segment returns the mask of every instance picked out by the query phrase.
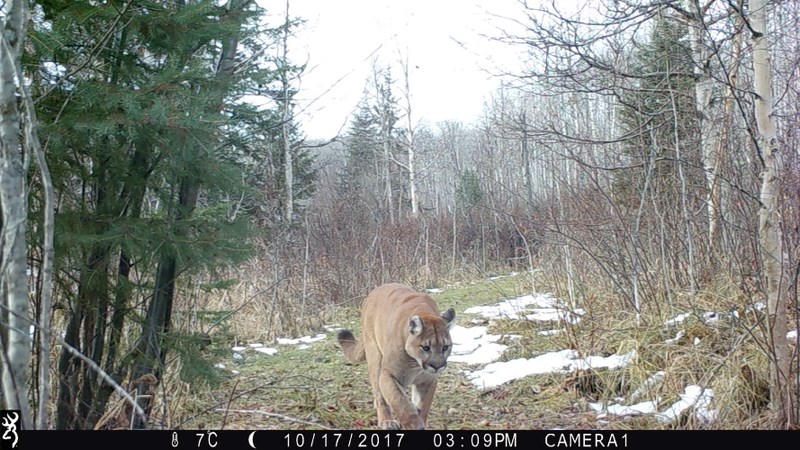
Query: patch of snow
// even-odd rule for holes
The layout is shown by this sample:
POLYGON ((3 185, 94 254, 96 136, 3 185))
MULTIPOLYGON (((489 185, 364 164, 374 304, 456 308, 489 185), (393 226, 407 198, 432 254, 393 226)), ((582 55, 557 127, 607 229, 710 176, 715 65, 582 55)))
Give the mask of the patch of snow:
POLYGON ((429 293, 439 293, 443 292, 443 290, 439 288, 430 288, 425 290, 429 293))
POLYGON ((268 355, 273 355, 277 353, 278 351, 277 349, 270 347, 259 347, 261 348, 256 348, 255 351, 261 353, 268 355))
POLYGON ((602 412, 605 408, 605 404, 601 402, 589 402, 588 405, 591 409, 598 413, 602 412))
POLYGON ((495 343, 487 343, 479 345, 472 353, 457 355, 451 355, 447 361, 460 362, 473 365, 484 364, 497 360, 503 353, 506 350, 507 346, 495 343))
POLYGON ((699 345, 701 341, 699 337, 695 337, 693 343, 694 347, 695 346, 699 345))
POLYGON ((264 347, 264 344, 260 343, 252 343, 248 345, 251 346, 249 347, 256 349, 254 348, 259 348, 264 347))
POLYGON ((484 364, 489 363, 499 358, 508 346, 495 343, 501 336, 487 334, 487 327, 465 327, 456 325, 451 328, 450 333, 453 344, 453 348, 448 361, 453 362, 460 362, 470 364, 484 364))
POLYGON ((590 408, 597 412, 596 418, 605 418, 609 415, 622 416, 632 416, 646 414, 654 414, 657 410, 657 401, 647 401, 628 406, 619 404, 611 404, 606 407, 603 403, 589 403, 590 408))
POLYGON ((323 340, 327 336, 323 333, 320 333, 313 337, 306 336, 306 337, 301 338, 302 342, 307 343, 311 343, 323 340))
POLYGON ((581 315, 585 314, 585 310, 578 308, 571 312, 561 308, 540 308, 533 311, 536 311, 532 314, 525 315, 525 319, 532 321, 554 321, 563 320, 576 325, 580 320, 581 315))
POLYGON ((453 351, 455 353, 459 345, 463 345, 471 341, 479 339, 486 335, 487 327, 483 326, 471 327, 465 327, 458 325, 453 325, 450 330, 450 336, 454 346, 453 351))
POLYGON ((561 333, 565 331, 564 329, 554 329, 550 330, 546 330, 540 331, 536 334, 543 336, 548 336, 555 335, 561 333))
POLYGON ((301 350, 303 349, 307 349, 311 347, 310 346, 306 344, 301 344, 296 348, 301 350))
POLYGON ((305 344, 316 342, 324 339, 326 335, 323 333, 317 335, 313 337, 309 336, 305 336, 300 338, 293 339, 287 338, 278 338, 276 343, 283 345, 297 345, 301 343, 307 343, 305 344))
POLYGON ((575 359, 574 368, 570 371, 579 370, 584 370, 598 368, 607 368, 612 369, 627 366, 636 356, 636 351, 632 351, 622 355, 613 354, 607 357, 597 356, 591 356, 581 359, 579 358, 575 359))
POLYGON ((708 422, 713 422, 717 417, 717 411, 712 409, 710 404, 713 399, 713 390, 707 388, 695 406, 695 417, 703 421, 708 422))
POLYGON ((616 404, 609 406, 608 413, 619 416, 625 416, 643 414, 654 414, 657 410, 657 401, 647 401, 628 406, 616 404))
POLYGON ((517 275, 520 273, 516 272, 512 272, 507 275, 501 275, 489 277, 488 280, 494 281, 502 278, 518 276, 517 275))
POLYGON ((682 329, 677 332, 675 338, 669 339, 666 340, 665 343, 670 344, 676 344, 685 334, 685 330, 682 329))
POLYGON ((693 407, 695 408, 695 414, 697 418, 702 420, 711 421, 716 418, 716 411, 709 409, 710 404, 713 399, 714 394, 712 389, 705 389, 697 385, 690 385, 685 388, 684 393, 680 395, 681 399, 662 412, 656 414, 656 419, 663 423, 668 423, 677 420, 683 412, 693 407))
POLYGON ((242 352, 246 350, 246 347, 242 346, 234 346, 236 347, 232 347, 232 350, 237 353, 242 352))
POLYGON ((343 329, 343 327, 339 324, 332 324, 330 325, 324 325, 323 327, 326 331, 331 332, 335 332, 343 329))
POLYGON ((218 369, 225 369, 226 367, 225 365, 220 363, 216 363, 215 365, 214 363, 214 367, 218 369))
POLYGON ((530 359, 520 358, 505 362, 497 362, 489 364, 482 369, 474 371, 467 370, 463 371, 466 377, 479 389, 491 388, 528 375, 548 373, 565 373, 583 369, 607 367, 605 368, 615 368, 627 365, 637 355, 633 351, 623 355, 612 355, 608 357, 592 356, 581 358, 576 350, 569 349, 561 351, 546 353, 530 359))
POLYGON ((231 372, 233 375, 237 375, 241 373, 237 370, 231 370, 231 372))
POLYGON ((798 335, 798 331, 796 330, 792 330, 787 333, 786 338, 792 340, 797 340, 798 335))
POLYGON ((526 295, 521 297, 504 300, 494 305, 482 306, 476 306, 468 308, 464 312, 468 314, 478 314, 491 319, 498 318, 508 318, 515 319, 519 318, 521 312, 527 309, 532 305, 539 308, 553 308, 559 305, 559 301, 550 294, 537 294, 533 295, 526 295))
POLYGON ((234 353, 233 355, 233 359, 238 360, 243 360, 244 358, 244 356, 240 353, 234 353))
MULTIPOLYGON (((721 316, 720 313, 713 311, 709 311, 703 313, 701 317, 704 323, 708 324, 718 322, 721 316)), ((681 323, 691 316, 693 313, 682 313, 664 322, 664 325, 675 325, 681 323)), ((738 316, 738 313, 734 314, 738 316)))
POLYGON ((649 392, 653 391, 656 386, 665 378, 666 372, 664 371, 657 371, 651 375, 651 376, 635 389, 633 393, 629 397, 631 401, 636 401, 646 396, 649 392))
POLYGON ((675 317, 664 322, 664 325, 674 325, 682 322, 692 315, 690 314, 692 313, 682 313, 675 316, 675 317))

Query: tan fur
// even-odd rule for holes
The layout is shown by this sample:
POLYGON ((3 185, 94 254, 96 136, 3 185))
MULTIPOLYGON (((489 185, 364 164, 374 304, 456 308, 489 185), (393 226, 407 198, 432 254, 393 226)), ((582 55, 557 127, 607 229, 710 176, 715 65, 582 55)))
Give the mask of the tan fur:
POLYGON ((366 360, 379 424, 383 429, 425 429, 439 374, 445 367, 452 345, 448 328, 454 323, 455 311, 451 308, 440 314, 437 306, 431 297, 400 284, 386 284, 373 290, 362 303, 361 313, 362 337, 358 341, 348 329, 339 332, 338 341, 347 359, 354 364, 366 360), (411 399, 405 390, 410 386, 411 399))

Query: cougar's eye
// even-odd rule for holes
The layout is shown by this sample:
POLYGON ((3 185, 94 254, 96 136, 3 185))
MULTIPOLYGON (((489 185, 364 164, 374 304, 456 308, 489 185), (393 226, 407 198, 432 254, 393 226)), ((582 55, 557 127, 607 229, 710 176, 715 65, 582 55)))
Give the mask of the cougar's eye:
POLYGON ((422 346, 421 345, 422 350, 426 352, 429 352, 430 350, 430 346, 426 345, 422 346))
POLYGON ((445 352, 450 348, 449 345, 445 345, 442 347, 442 351, 445 352))

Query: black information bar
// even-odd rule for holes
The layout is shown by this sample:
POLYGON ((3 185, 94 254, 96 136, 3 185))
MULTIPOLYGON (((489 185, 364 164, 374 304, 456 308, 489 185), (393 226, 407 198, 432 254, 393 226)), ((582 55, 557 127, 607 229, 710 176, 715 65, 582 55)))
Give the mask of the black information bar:
MULTIPOLYGON (((789 442, 798 442, 799 431, 736 430, 732 431, 664 431, 522 430, 491 431, 485 430, 463 431, 358 431, 352 430, 330 431, 227 430, 223 431, 204 430, 156 431, 30 431, 20 430, 16 449, 36 449, 61 448, 68 449, 149 450, 166 449, 239 450, 258 450, 393 449, 404 450, 443 449, 532 449, 566 448, 575 449, 616 448, 645 449, 655 447, 689 448, 709 445, 765 448, 789 442)), ((2 449, 11 448, 11 442, 3 439, 0 443, 2 449)))

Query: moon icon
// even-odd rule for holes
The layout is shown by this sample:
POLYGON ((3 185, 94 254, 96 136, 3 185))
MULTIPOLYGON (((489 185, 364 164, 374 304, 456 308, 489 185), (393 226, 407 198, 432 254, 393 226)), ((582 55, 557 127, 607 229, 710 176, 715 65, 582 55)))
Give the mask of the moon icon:
POLYGON ((255 431, 253 431, 249 434, 248 438, 248 442, 251 448, 256 449, 255 445, 254 444, 254 437, 255 431))

